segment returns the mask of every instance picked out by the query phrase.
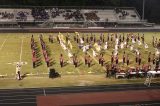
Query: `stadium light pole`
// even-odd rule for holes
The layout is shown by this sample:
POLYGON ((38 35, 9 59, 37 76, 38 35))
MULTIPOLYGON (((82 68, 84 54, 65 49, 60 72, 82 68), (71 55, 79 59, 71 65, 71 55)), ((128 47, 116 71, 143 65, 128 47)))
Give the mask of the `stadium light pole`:
POLYGON ((144 16, 145 8, 145 0, 143 0, 143 5, 142 10, 143 8, 142 13, 142 20, 144 20, 144 16))

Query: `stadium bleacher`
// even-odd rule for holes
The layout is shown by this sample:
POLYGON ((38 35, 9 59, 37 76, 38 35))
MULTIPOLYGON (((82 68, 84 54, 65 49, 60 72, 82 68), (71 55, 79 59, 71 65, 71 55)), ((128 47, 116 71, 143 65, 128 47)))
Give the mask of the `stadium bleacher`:
POLYGON ((41 21, 52 19, 55 21, 59 19, 59 20, 64 21, 68 20, 69 19, 70 21, 74 21, 73 18, 77 21, 83 21, 88 20, 97 21, 106 21, 107 18, 109 20, 107 21, 115 22, 120 20, 135 21, 140 21, 140 16, 139 18, 137 13, 136 13, 134 8, 132 9, 119 9, 123 12, 116 13, 116 9, 80 9, 65 9, 51 8, 53 9, 37 8, 30 9, 25 8, 27 9, 1 9, 0 12, 1 21, 4 21, 2 20, 8 21, 12 19, 13 19, 16 21, 36 21, 43 20, 41 21), (125 18, 120 18, 121 14, 124 12, 129 13, 127 14, 129 15, 125 15, 125 18), (93 20, 91 19, 94 18, 96 18, 97 16, 97 19, 93 20), (88 14, 90 16, 88 16, 84 14, 88 14), (116 18, 117 16, 118 18, 118 19, 116 18), (7 20, 4 19, 9 19, 7 20))

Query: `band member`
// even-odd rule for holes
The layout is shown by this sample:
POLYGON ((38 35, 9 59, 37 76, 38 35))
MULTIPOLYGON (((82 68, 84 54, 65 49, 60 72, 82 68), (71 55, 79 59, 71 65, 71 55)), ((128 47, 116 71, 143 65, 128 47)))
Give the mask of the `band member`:
POLYGON ((17 64, 16 69, 16 78, 19 80, 23 79, 21 77, 20 71, 21 69, 21 65, 19 64, 17 64))
POLYGON ((119 43, 121 43, 122 42, 121 35, 119 37, 119 43))
POLYGON ((99 64, 101 64, 101 60, 102 56, 100 53, 99 57, 98 61, 99 59, 99 64))
POLYGON ((67 32, 66 41, 67 43, 69 39, 69 34, 67 32))
POLYGON ((77 56, 75 56, 74 63, 75 67, 79 66, 78 65, 78 61, 77 56))
POLYGON ((127 67, 129 64, 129 56, 127 55, 126 59, 127 57, 127 67))
POLYGON ((84 57, 85 63, 86 66, 87 64, 87 59, 88 57, 86 52, 84 57))
POLYGON ((58 36, 57 35, 57 40, 60 45, 60 40, 58 36))
POLYGON ((115 34, 115 38, 117 38, 117 34, 115 34))
POLYGON ((33 33, 31 37, 32 39, 33 37, 33 33))
POLYGON ((152 62, 151 61, 151 52, 149 52, 148 59, 148 63, 152 62))
POLYGON ((141 38, 144 45, 144 33, 142 37, 141 38))
POLYGON ((156 68, 155 66, 156 71, 158 71, 159 65, 159 58, 156 58, 155 62, 156 60, 155 64, 156 62, 156 68))
POLYGON ((114 59, 114 55, 112 53, 111 58, 111 63, 113 63, 114 59))
POLYGON ((91 65, 92 60, 91 60, 90 56, 88 56, 87 63, 88 63, 88 67, 92 66, 91 65))
POLYGON ((101 61, 101 66, 103 66, 105 61, 103 57, 103 56, 102 54, 101 61))
POLYGON ((93 41, 93 35, 91 33, 90 40, 91 41, 93 41))
POLYGON ((138 56, 136 52, 136 59, 135 60, 137 64, 138 62, 138 56))
POLYGON ((141 65, 141 54, 139 54, 138 60, 138 64, 141 65))
POLYGON ((32 56, 35 57, 36 55, 36 53, 34 49, 32 51, 32 56))
POLYGON ((127 34, 126 43, 126 49, 128 46, 129 40, 129 36, 127 34))
POLYGON ((111 34, 111 41, 113 41, 113 36, 111 34))
POLYGON ((158 47, 157 46, 158 41, 157 43, 157 37, 154 44, 154 47, 158 47))
POLYGON ((136 36, 134 36, 134 40, 136 43, 137 39, 136 36))
POLYGON ((61 53, 60 58, 60 66, 63 67, 64 59, 63 60, 63 55, 61 53))
POLYGON ((47 67, 51 66, 50 65, 48 55, 46 58, 47 67))
POLYGON ((155 39, 153 35, 152 38, 152 44, 154 48, 154 43, 155 39))
POLYGON ((79 38, 77 36, 76 42, 79 43, 79 38))
POLYGON ((118 64, 118 53, 116 56, 116 64, 118 64))
POLYGON ((153 54, 152 61, 154 65, 155 63, 155 54, 153 54))
POLYGON ((33 64, 33 68, 37 67, 36 66, 36 58, 34 57, 32 57, 33 64))
POLYGON ((84 35, 83 33, 82 38, 83 42, 85 40, 84 35))
POLYGON ((124 38, 124 34, 123 32, 123 36, 122 40, 124 41, 125 37, 124 38))
POLYGON ((105 42, 105 38, 103 34, 102 42, 104 43, 105 42))
POLYGON ((129 36, 127 36, 126 43, 127 41, 127 45, 129 41, 129 36))
POLYGON ((17 72, 18 76, 18 80, 19 80, 23 79, 21 77, 20 71, 17 72))
POLYGON ((106 67, 106 77, 109 77, 109 65, 106 64, 105 69, 106 67))
POLYGON ((76 36, 74 36, 74 41, 76 41, 76 36))
POLYGON ((34 38, 32 34, 31 39, 32 44, 34 42, 34 38))
POLYGON ((125 52, 124 50, 123 57, 123 65, 125 62, 125 58, 126 60, 125 56, 125 52))
POLYGON ((159 39, 157 47, 160 48, 160 39, 159 39))

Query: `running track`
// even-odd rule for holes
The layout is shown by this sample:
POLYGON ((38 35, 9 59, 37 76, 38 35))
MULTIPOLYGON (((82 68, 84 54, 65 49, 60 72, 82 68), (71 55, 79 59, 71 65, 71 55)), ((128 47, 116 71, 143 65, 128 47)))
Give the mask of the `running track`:
MULTIPOLYGON (((160 90, 160 84, 159 84, 155 83, 157 84, 152 84, 151 87, 147 87, 142 84, 134 84, 116 85, 106 85, 96 86, 78 87, 77 86, 71 87, 64 87, 44 88, 37 88, 19 89, 1 89, 0 92, 0 106, 36 106, 38 98, 40 97, 44 97, 44 96, 48 97, 50 95, 55 95, 60 94, 58 95, 65 94, 71 94, 85 93, 83 94, 90 93, 97 93, 95 92, 104 93, 111 93, 116 91, 120 92, 124 91, 127 92, 134 91, 151 90, 151 92, 150 96, 151 96, 155 97, 152 95, 152 91, 155 93, 160 90), (36 99, 37 97, 37 100, 36 99)), ((154 97, 152 101, 143 100, 145 101, 140 103, 142 104, 146 104, 145 103, 149 104, 153 104, 154 103, 160 105, 160 100, 155 99, 155 101, 154 102, 154 97)), ((119 104, 119 102, 123 105, 126 104, 135 104, 135 102, 133 103, 134 102, 121 103, 120 101, 115 103, 118 104, 119 104)), ((101 106, 102 104, 106 105, 106 103, 102 101, 101 106)), ((88 106, 87 104, 83 104, 83 106, 88 106)), ((96 105, 100 105, 101 104, 99 103, 96 105)), ((95 106, 94 105, 95 103, 91 105, 95 106)), ((113 103, 112 104, 113 106, 113 103)))

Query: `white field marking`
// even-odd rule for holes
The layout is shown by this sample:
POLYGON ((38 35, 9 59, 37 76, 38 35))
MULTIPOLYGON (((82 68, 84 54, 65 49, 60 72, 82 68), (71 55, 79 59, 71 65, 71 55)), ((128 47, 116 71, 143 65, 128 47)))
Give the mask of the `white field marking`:
POLYGON ((44 96, 46 96, 46 93, 44 87, 43 90, 44 96))
POLYGON ((9 62, 5 64, 8 64, 15 65, 19 63, 22 65, 25 65, 29 63, 27 62, 12 62, 14 63, 9 62))
POLYGON ((88 51, 87 53, 98 63, 98 59, 97 61, 96 58, 92 56, 88 51))
POLYGON ((91 70, 87 72, 90 74, 95 72, 92 72, 91 70))
POLYGON ((71 74, 75 72, 73 72, 67 71, 67 74, 71 74))
POLYGON ((20 63, 22 59, 23 46, 23 39, 22 37, 21 47, 20 58, 20 63))
POLYGON ((2 44, 0 48, 0 51, 2 49, 7 39, 5 39, 2 44))

